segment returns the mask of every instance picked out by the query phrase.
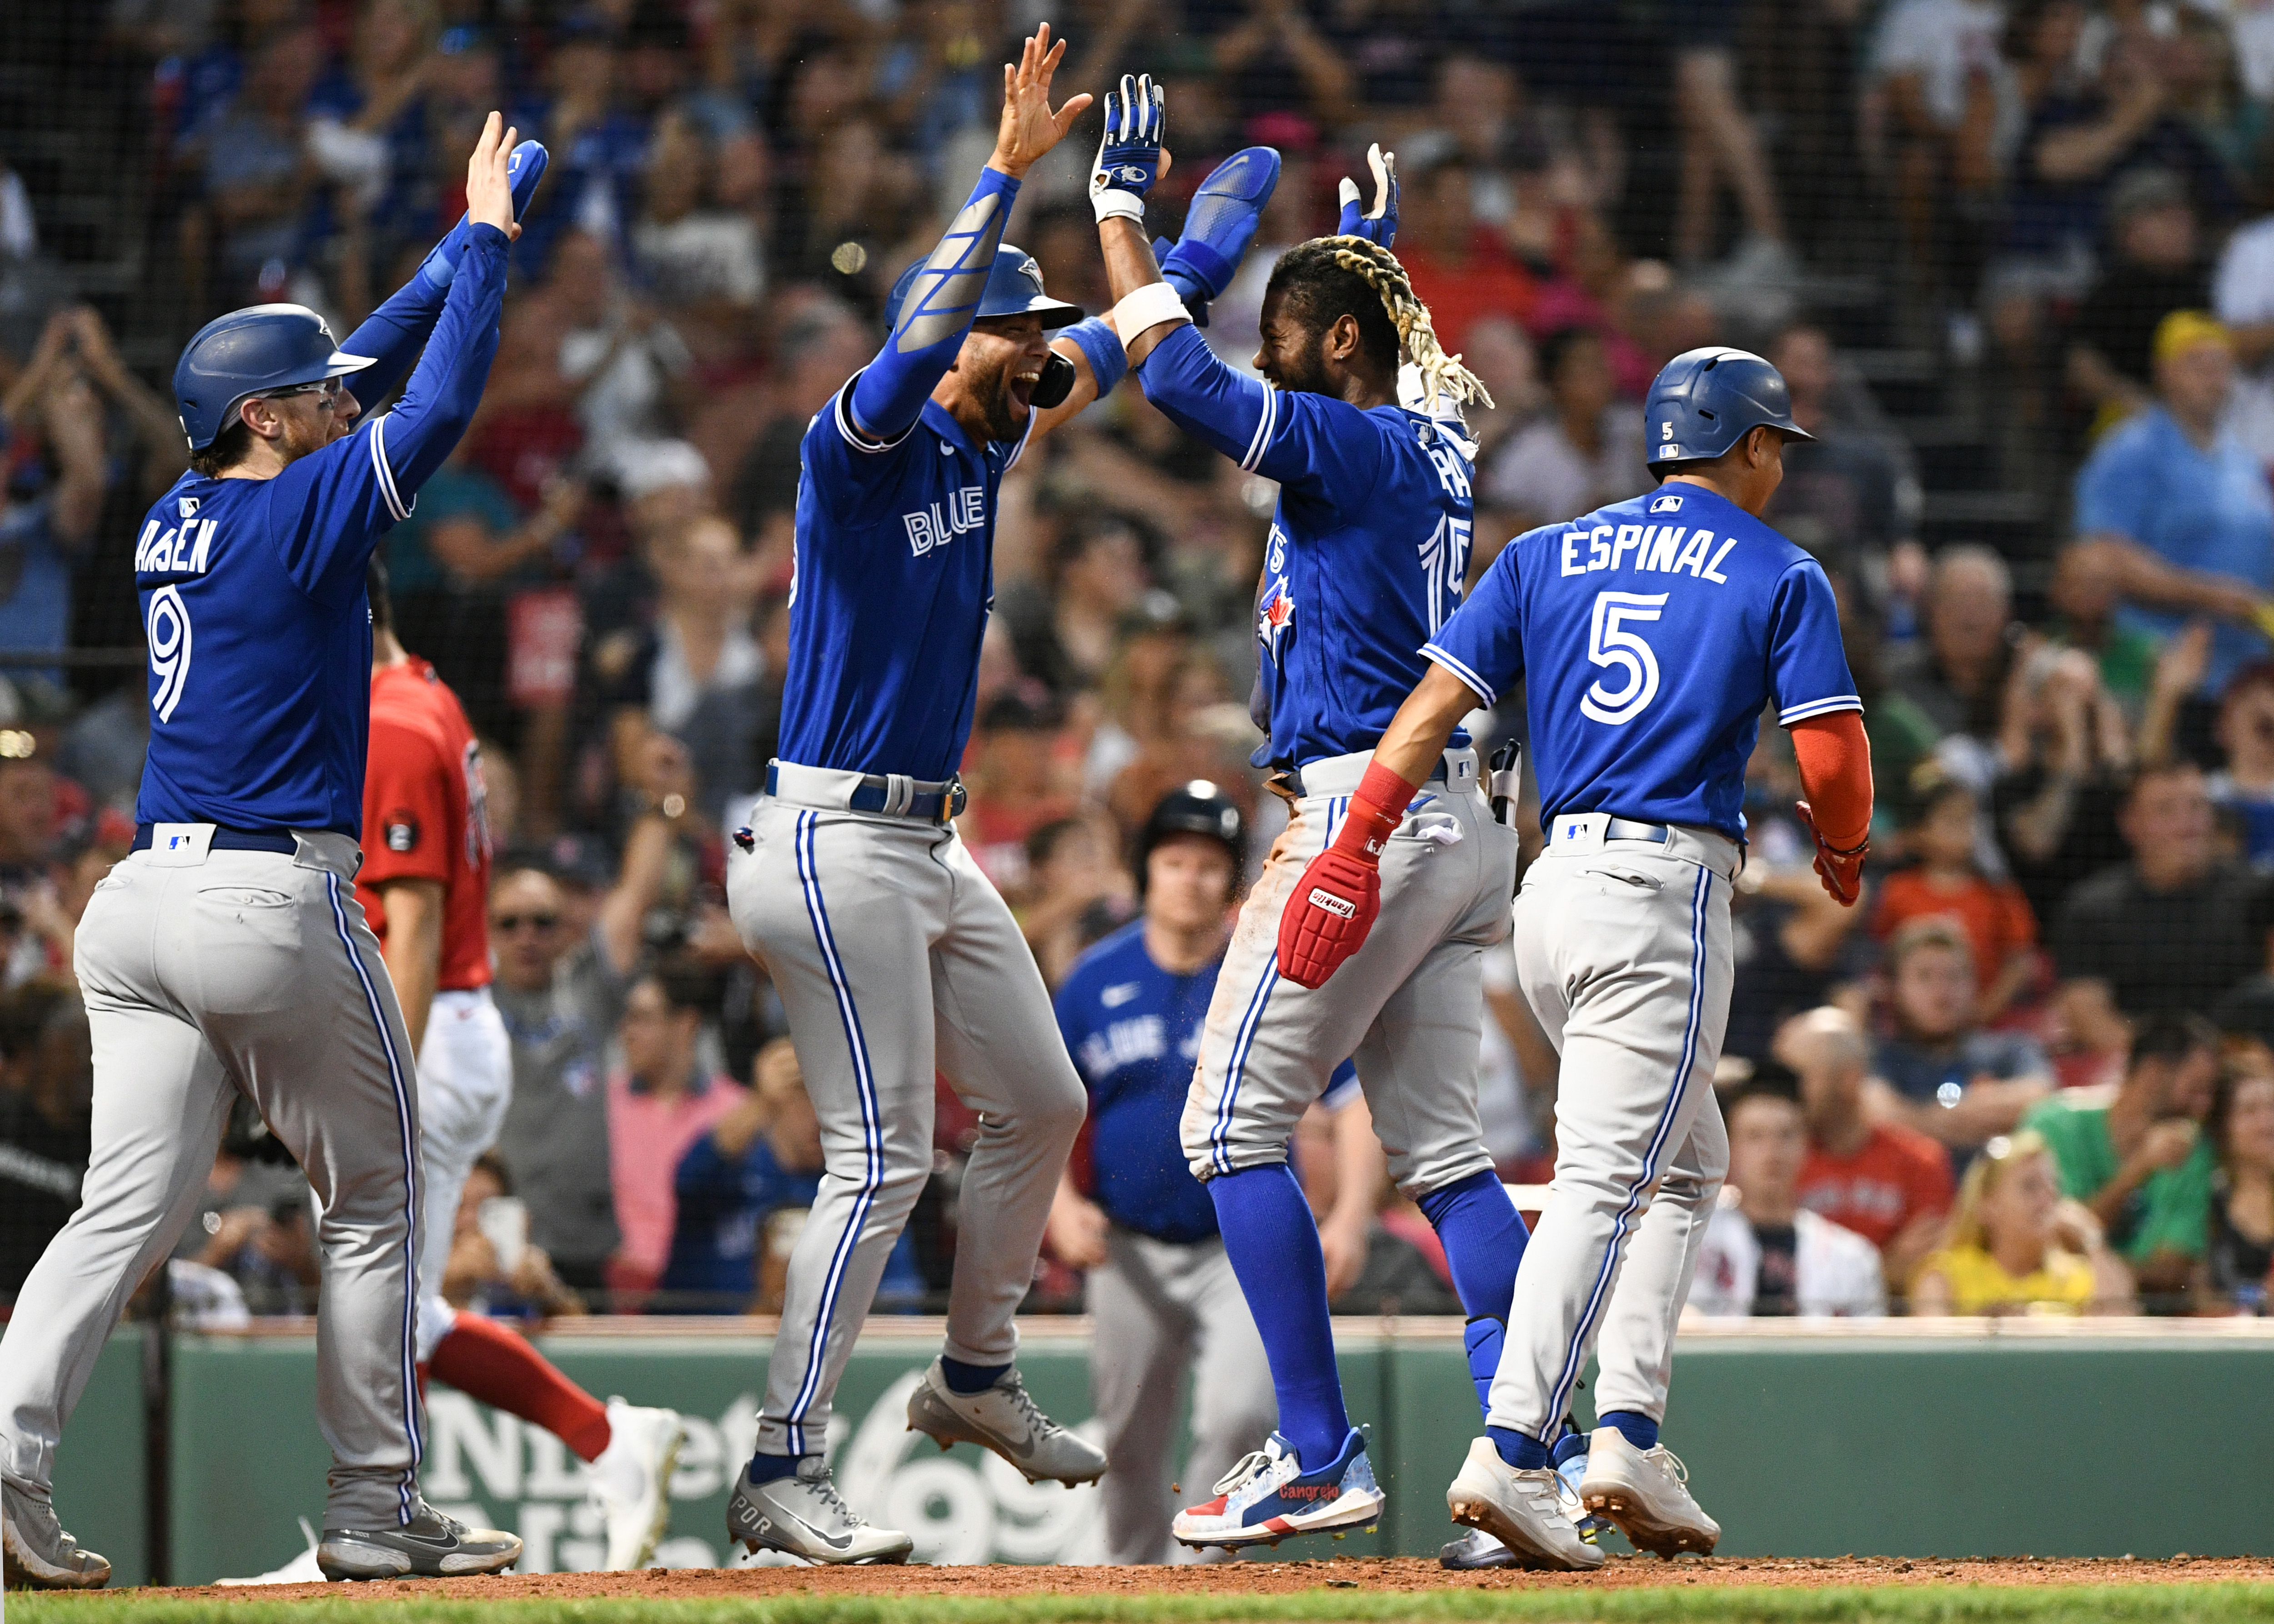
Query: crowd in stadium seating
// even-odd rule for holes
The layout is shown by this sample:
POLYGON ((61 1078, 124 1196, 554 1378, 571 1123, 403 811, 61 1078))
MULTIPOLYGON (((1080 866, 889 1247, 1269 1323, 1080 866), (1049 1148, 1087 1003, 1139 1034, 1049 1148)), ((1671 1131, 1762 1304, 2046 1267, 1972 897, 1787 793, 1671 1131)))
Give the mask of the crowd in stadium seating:
MULTIPOLYGON (((2274 10, 2184 0, 1667 0, 1638 9, 1573 0, 1078 0, 1049 20, 1072 41, 1062 87, 1148 69, 1169 86, 1165 231, 1216 159, 1249 141, 1277 146, 1286 167, 1255 250, 1207 333, 1227 359, 1246 360, 1272 257, 1332 224, 1334 184, 1375 139, 1400 156, 1403 262, 1497 407, 1480 412, 1474 574, 1511 535, 1645 489, 1638 396, 1664 360, 1700 342, 1743 342, 1778 363, 1809 431, 1769 516, 1832 574, 1872 740, 1880 805, 1864 905, 1841 911, 1810 875, 1790 748, 1770 725, 1754 757, 1726 1083, 1739 1163, 1700 1278, 1701 1312, 2263 1310, 2274 1232, 2274 10), (1922 509, 1957 414, 1972 412, 1999 488, 2046 495, 2043 519, 1978 542, 1922 509), (1924 353, 1935 398, 1893 401, 1857 351, 1924 353)), ((801 433, 875 346, 882 290, 936 236, 992 139, 994 65, 1037 7, 968 0, 112 0, 109 49, 147 90, 148 282, 128 304, 0 300, 0 646, 15 654, 139 646, 128 555, 138 514, 184 465, 162 368, 202 320, 263 298, 310 303, 345 334, 462 212, 464 153, 493 104, 553 156, 520 244, 499 358, 474 431, 388 542, 401 637, 454 684, 483 737, 498 874, 489 914, 518 1094, 479 1193, 521 1202, 533 1244, 505 1267, 469 1206, 453 1291, 538 1312, 761 1304, 819 1160, 778 1003, 725 918, 723 853, 772 753, 784 671, 801 433), (111 333, 157 312, 165 360, 136 375, 111 333)), ((1123 853, 1160 794, 1194 778, 1223 784, 1251 816, 1251 876, 1283 816, 1253 767, 1254 592, 1274 490, 1181 437, 1130 382, 1005 480, 962 830, 1051 980, 1135 906, 1123 853)), ((71 977, 72 921, 127 838, 147 712, 132 668, 14 664, 0 702, 0 1293, 72 1205, 87 1132, 86 1026, 71 977)), ((233 1135, 179 1257, 233 1276, 252 1312, 304 1310, 313 1276, 304 1190, 252 1119, 233 1135)), ((1548 1164, 1555 1065, 1501 966, 1486 1037, 1485 1121, 1505 1173, 1537 1180, 1548 1164)), ((1094 118, 1028 179, 1011 228, 1061 298, 1109 303, 1082 185, 1094 118)), ((942 1087, 937 1172, 885 1287, 909 1305, 944 1285, 968 1113, 942 1087)), ((39 201, 0 166, 0 291, 40 289, 39 201)), ((1035 1303, 1078 1304, 1079 1278, 1047 1259, 1035 1303)), ((1434 1303, 1426 1269, 1381 1302, 1434 1303)), ((1520 697, 1479 731, 1521 734, 1520 697)))

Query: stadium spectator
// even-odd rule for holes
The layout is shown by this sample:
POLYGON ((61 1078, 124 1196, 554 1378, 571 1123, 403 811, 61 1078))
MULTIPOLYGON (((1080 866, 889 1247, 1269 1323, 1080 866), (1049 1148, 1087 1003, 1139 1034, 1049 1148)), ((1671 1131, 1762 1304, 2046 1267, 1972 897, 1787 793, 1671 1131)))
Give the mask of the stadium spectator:
POLYGON ((2031 1109, 2022 1127, 2044 1140, 2059 1166, 2064 1193, 2090 1210, 2108 1245, 2128 1263, 2138 1288, 2150 1303, 2175 1301, 2193 1280, 2206 1247, 2217 1151, 2201 1127, 2210 1109, 2220 1064, 2217 1030, 2200 1017, 2156 1016, 2140 1022, 2124 1079, 2113 1090, 2065 1090, 2031 1109))
POLYGON ((702 1062, 704 1016, 716 1006, 716 993, 702 968, 682 959, 639 973, 626 990, 616 1036, 623 1064, 606 1080, 606 1134, 615 1220, 622 1239, 606 1272, 620 1300, 644 1301, 659 1285, 671 1256, 676 1220, 676 1173, 686 1153, 745 1099, 749 1091, 730 1077, 709 1072, 702 1062))
MULTIPOLYGON (((484 1222, 484 1209, 494 1202, 506 1207, 520 1206, 504 1164, 493 1152, 480 1155, 464 1182, 442 1287, 442 1296, 453 1307, 470 1309, 489 1319, 536 1320, 582 1316, 589 1311, 584 1298, 561 1280, 544 1250, 518 1233, 508 1234, 509 1259, 484 1222)), ((505 1214, 501 1231, 514 1231, 516 1219, 505 1214)))
POLYGON ((1615 399, 1615 381, 1602 336, 1592 329, 1572 327, 1549 333, 1537 346, 1537 366, 1551 394, 1551 410, 1515 435, 1493 460, 1482 483, 1486 498, 1508 511, 1517 530, 1570 519, 1648 489, 1652 479, 1643 463, 1641 421, 1630 404, 1615 399))
MULTIPOLYGON (((90 380, 91 363, 101 364, 102 352, 90 353, 89 324, 77 311, 59 310, 49 318, 28 362, 0 395, 0 555, 10 561, 0 579, 0 647, 31 651, 62 651, 72 628, 74 568, 94 546, 109 481, 101 396, 90 380)), ((61 671, 44 667, 31 673, 60 683, 61 671)), ((102 372, 116 375, 115 357, 102 372)))
POLYGON ((2154 635, 2170 636, 2190 613, 2210 616, 2220 621, 2200 689, 2207 699, 2224 689, 2238 668, 2266 654, 2266 641, 2248 626, 2274 586, 2274 495, 2266 471, 2221 423, 2233 382, 2232 338, 2222 326, 2191 307, 2165 315, 2150 329, 2156 397, 2100 443, 2076 476, 2074 523, 2079 535, 2112 552, 2129 620, 2154 635))
POLYGON ((762 246, 756 223, 748 214, 714 206, 718 154, 694 117, 675 110, 657 120, 645 155, 641 212, 630 232, 634 270, 651 298, 668 314, 697 354, 715 360, 732 360, 749 347, 749 326, 765 283, 762 246))
POLYGON ((0 1290, 14 1293, 54 1236, 76 1209, 89 1155, 93 1073, 85 1011, 75 991, 64 985, 45 981, 26 984, 0 998, 0 1290))
POLYGON ((1703 1237, 1689 1307, 1702 1318, 1822 1316, 1877 1318, 1887 1306, 1879 1251, 1866 1239, 1801 1203, 1798 1188, 1808 1152, 1807 1131, 1795 1078, 1773 1061, 1756 1071, 1723 1104, 1730 1144, 1728 1181, 1703 1237))
POLYGON ((1984 246, 1984 195, 1994 179, 1992 139, 1997 119, 1999 42, 2006 20, 2001 7, 1977 0, 1899 0, 1881 13, 1871 49, 1869 117, 1882 129, 1888 149, 1883 155, 1896 199, 1909 270, 1925 287, 1947 286, 1962 296, 1970 292, 1984 246))
MULTIPOLYGON (((1942 733, 1973 740, 1975 755, 1983 755, 1997 734, 2011 659, 2012 585, 2010 568, 1994 551, 1977 545, 1946 547, 1934 560, 1924 607, 1924 636, 1890 664, 1893 686, 1923 711, 1942 733)), ((1945 757, 1946 764, 1972 783, 1983 774, 1979 764, 1945 757)))
POLYGON ((1844 375, 1830 336, 1820 327, 1802 321, 1785 327, 1764 352, 1787 380, 1794 420, 1815 438, 1810 442, 1789 442, 1785 449, 1785 477, 1764 518, 1830 566, 1868 575, 1886 575, 1901 551, 1900 569, 1916 574, 1924 565, 1916 534, 1922 496, 1917 475, 1903 440, 1858 416, 1869 395, 1844 375))
POLYGON ((571 1286, 590 1293, 604 1288, 604 1266, 621 1244, 611 1178, 607 1058, 622 1010, 627 981, 640 962, 644 922, 661 894, 679 823, 665 809, 672 796, 681 796, 682 818, 690 782, 683 752, 666 740, 650 748, 651 772, 644 783, 651 803, 628 831, 621 869, 581 927, 570 901, 575 890, 539 861, 511 855, 499 861, 488 906, 497 976, 493 991, 511 1041, 515 1083, 496 1150, 530 1211, 531 1236, 571 1286))
POLYGON ((1993 1140, 1970 1165, 1962 1182, 1948 1241, 1924 1260, 1911 1287, 1912 1310, 1920 1315, 2125 1314, 2134 1308, 2131 1282, 2121 1263, 2107 1248, 2090 1212, 2061 1196, 2058 1169, 2042 1138, 2027 1132, 1993 1140))
POLYGON ((304 147, 306 102, 322 69, 322 42, 313 28, 301 26, 272 36, 252 59, 241 90, 220 104, 210 123, 189 138, 201 177, 202 202, 183 215, 181 252, 194 304, 224 309, 247 301, 281 297, 305 248, 304 214, 315 172, 304 147))
POLYGON ((2023 1033, 1984 1030, 1978 1021, 1977 981, 1970 943, 1962 927, 1943 918, 1917 919, 1897 932, 1887 946, 1886 964, 1892 1034, 1875 1047, 1871 1098, 1873 1114, 1921 1132, 1957 1153, 1970 1153, 1998 1134, 2010 1132, 2027 1110, 2051 1090, 2050 1063, 2038 1041, 2023 1033))
POLYGON ((2102 686, 2098 668, 2083 650, 2031 646, 2007 683, 1992 797, 1994 828, 2010 872, 2041 922, 2048 922, 2075 884, 2124 858, 2127 851, 2119 827, 2120 813, 2134 766, 2134 748, 2122 710, 2102 686))
POLYGON ((2226 756, 2225 767, 2210 776, 2208 786, 2215 808, 2239 826, 2243 856, 2255 869, 2274 868, 2274 661, 2260 661, 2242 668, 2229 683, 2220 701, 2215 740, 2226 756))
POLYGON ((2109 190, 2106 229, 2114 254, 2078 310, 2072 327, 2067 356, 2068 384, 2093 412, 2096 432, 2147 407, 2157 361, 2158 326, 2173 312, 2204 309, 2210 303, 2210 273, 2202 259, 2198 218, 2185 180, 2168 169, 2149 164, 2126 171, 2109 190))
POLYGON ((1510 315, 1527 324, 1533 319, 1539 294, 1532 274, 1490 227, 1475 218, 1471 169, 1449 141, 1426 158, 1408 144, 1406 169, 1401 171, 1401 223, 1396 249, 1417 297, 1429 307, 1441 343, 1449 354, 1464 350, 1472 325, 1488 315, 1510 315))
POLYGON ((2218 856, 2208 784, 2199 767, 2183 762, 2142 771, 2124 802, 2119 822, 2132 860, 2083 881, 2068 893, 2048 933, 2048 943, 2062 978, 2103 980, 2127 1015, 2206 1010, 2261 963, 2264 945, 2249 935, 2248 914, 2254 890, 2246 869, 2218 856))
POLYGON ((2203 1131, 2218 1158, 2204 1282, 2210 1292, 2239 1312, 2265 1314, 2270 1288, 2274 1289, 2274 1079, 2262 1066, 2229 1065, 2221 1074, 2215 1102, 2203 1131))
POLYGON ((1981 816, 1975 792, 1953 778, 1939 778, 1913 795, 1914 817, 1903 833, 1902 853, 1910 861, 1886 876, 1879 883, 1872 925, 1873 933, 1884 941, 1916 918, 1946 917, 1960 922, 1969 938, 1978 988, 1977 1019, 1992 1024, 2025 993, 2037 971, 2037 922, 2025 898, 2013 882, 1984 875, 1976 859, 1981 816))
POLYGON ((1796 1074, 1808 1137, 1806 1159, 1797 1177, 1798 1205, 1864 1237, 1879 1251, 1883 1279, 1900 1291, 1922 1258, 1940 1240, 1954 1188, 1949 1154, 1939 1142, 1898 1123, 1872 1120, 1864 1107, 1870 1047, 1862 1027, 1847 1011, 1826 1006, 1795 1018, 1779 1032, 1775 1056, 1796 1074))
POLYGON ((2083 651, 2096 661, 2100 687, 2134 718, 2148 698, 2158 654, 2158 640, 2130 617, 2119 614, 2123 602, 2123 562, 2111 549, 2090 543, 2069 542, 2056 553, 2046 598, 2054 615, 2046 633, 2052 642, 2083 651))
POLYGON ((1122 627, 1151 588, 1142 540, 1134 527, 1119 517, 1105 515, 1065 520, 1039 575, 1005 590, 998 613, 1005 622, 1021 671, 1044 685, 1061 703, 1096 688, 1112 659, 1122 627))
POLYGON ((2244 921, 2248 941, 2258 946, 2263 956, 2260 969, 2239 982, 2218 1000, 2210 1011, 2214 1025, 2224 1033, 2250 1037, 2274 1050, 2274 885, 2263 881, 2255 888, 2244 921))

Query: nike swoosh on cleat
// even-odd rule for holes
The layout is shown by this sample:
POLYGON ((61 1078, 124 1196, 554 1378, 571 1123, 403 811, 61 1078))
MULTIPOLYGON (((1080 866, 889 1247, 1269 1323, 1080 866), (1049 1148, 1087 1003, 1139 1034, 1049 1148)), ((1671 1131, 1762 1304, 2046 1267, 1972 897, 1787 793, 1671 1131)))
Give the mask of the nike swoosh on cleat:
POLYGON ((813 1540, 832 1551, 840 1552, 849 1550, 854 1543, 853 1535, 829 1536, 794 1514, 777 1509, 767 1515, 755 1515, 746 1510, 744 1517, 745 1522, 755 1522, 755 1532, 762 1535, 772 1529, 776 1520, 802 1530, 813 1540))

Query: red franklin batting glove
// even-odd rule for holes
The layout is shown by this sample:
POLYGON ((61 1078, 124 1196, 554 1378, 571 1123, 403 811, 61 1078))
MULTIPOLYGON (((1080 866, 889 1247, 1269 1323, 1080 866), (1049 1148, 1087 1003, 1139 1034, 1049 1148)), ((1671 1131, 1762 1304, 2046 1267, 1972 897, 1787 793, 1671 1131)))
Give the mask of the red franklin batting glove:
POLYGON ((1813 866, 1825 890, 1844 907, 1853 906, 1860 895, 1860 877, 1864 859, 1871 850, 1868 838, 1851 847, 1842 848, 1831 845, 1818 828, 1811 804, 1803 801, 1796 803, 1796 812, 1811 834, 1817 848, 1813 866))
POLYGON ((1319 988, 1362 946, 1380 910, 1379 860, 1385 843, 1402 820, 1418 788, 1379 763, 1372 763, 1353 799, 1333 843, 1308 863, 1281 916, 1276 956, 1281 975, 1308 989, 1319 988))

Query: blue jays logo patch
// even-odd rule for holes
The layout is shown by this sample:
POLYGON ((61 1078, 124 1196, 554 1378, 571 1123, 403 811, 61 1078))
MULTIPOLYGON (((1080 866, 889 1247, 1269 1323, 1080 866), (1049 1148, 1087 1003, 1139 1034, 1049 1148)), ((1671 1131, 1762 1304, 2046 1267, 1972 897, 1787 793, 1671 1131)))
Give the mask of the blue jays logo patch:
POLYGON ((1664 493, 1655 498, 1650 504, 1648 510, 1653 515, 1679 511, 1683 504, 1683 497, 1676 493, 1664 493))
POLYGON ((1266 590, 1258 610, 1258 636, 1269 656, 1276 663, 1279 657, 1277 644, 1282 635, 1291 625, 1295 613, 1295 603, 1288 592, 1288 578, 1283 575, 1273 581, 1266 590))

